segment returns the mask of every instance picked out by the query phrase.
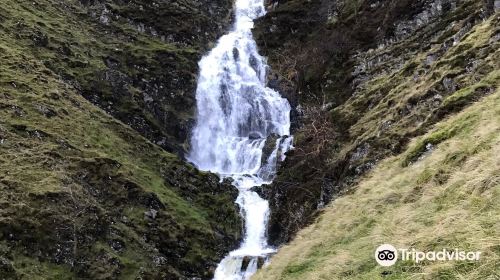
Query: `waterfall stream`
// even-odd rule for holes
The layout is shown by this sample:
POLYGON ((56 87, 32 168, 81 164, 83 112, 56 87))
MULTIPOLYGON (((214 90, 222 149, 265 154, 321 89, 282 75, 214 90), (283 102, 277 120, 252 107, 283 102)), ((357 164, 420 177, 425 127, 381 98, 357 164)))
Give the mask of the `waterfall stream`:
POLYGON ((290 133, 290 105, 278 92, 266 87, 266 60, 259 55, 256 44, 252 36, 253 20, 264 15, 265 11, 263 0, 236 0, 235 22, 231 31, 219 39, 215 48, 199 62, 200 72, 196 93, 197 105, 197 123, 192 133, 191 150, 187 159, 200 169, 217 173, 223 178, 233 178, 233 185, 240 191, 236 202, 240 207, 245 223, 244 239, 238 250, 230 252, 221 262, 215 271, 215 280, 235 280, 248 279, 275 249, 268 246, 266 232, 269 209, 268 201, 261 198, 252 188, 270 183, 275 175, 277 163, 284 160, 284 153, 291 148, 292 140, 290 133))

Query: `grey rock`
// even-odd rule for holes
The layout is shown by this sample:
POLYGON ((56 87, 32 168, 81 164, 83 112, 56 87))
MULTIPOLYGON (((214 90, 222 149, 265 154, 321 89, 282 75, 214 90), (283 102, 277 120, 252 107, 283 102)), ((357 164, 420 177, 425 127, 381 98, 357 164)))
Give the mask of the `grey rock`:
POLYGON ((158 211, 153 209, 149 209, 151 210, 144 212, 145 218, 148 219, 153 219, 153 220, 157 217, 158 211))

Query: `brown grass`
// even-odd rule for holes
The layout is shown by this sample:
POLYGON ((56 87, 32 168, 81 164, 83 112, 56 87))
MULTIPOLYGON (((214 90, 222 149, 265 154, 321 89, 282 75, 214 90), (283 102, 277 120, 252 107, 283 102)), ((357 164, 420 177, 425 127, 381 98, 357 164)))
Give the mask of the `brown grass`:
POLYGON ((431 132, 413 141, 405 154, 382 161, 359 185, 353 193, 335 200, 318 219, 316 223, 301 231, 292 243, 281 248, 278 254, 272 258, 270 265, 259 272, 252 279, 462 279, 499 279, 500 273, 500 91, 497 87, 496 92, 451 118, 441 123, 431 132), (484 257, 478 262, 427 262, 416 264, 412 262, 398 262, 394 267, 384 268, 377 265, 373 257, 374 249, 382 243, 390 243, 399 248, 409 247, 424 251, 459 248, 464 250, 481 251, 484 257), (438 131, 457 126, 464 123, 468 125, 437 145, 416 162, 406 167, 402 163, 409 152, 423 139, 438 131))

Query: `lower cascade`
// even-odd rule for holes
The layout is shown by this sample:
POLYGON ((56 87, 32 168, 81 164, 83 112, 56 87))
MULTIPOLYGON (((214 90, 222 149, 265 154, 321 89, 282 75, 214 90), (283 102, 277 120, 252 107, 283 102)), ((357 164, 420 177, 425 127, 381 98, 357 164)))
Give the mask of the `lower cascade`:
POLYGON ((269 202, 260 197, 252 188, 270 183, 274 178, 278 162, 284 160, 285 154, 292 146, 292 138, 290 134, 290 106, 287 100, 274 90, 266 86, 266 60, 258 54, 256 43, 252 36, 253 20, 264 15, 265 11, 263 0, 237 0, 235 21, 232 31, 220 38, 214 49, 199 62, 200 72, 196 94, 197 104, 197 123, 192 133, 191 150, 187 158, 200 169, 217 173, 223 178, 231 178, 235 187, 239 190, 237 202, 245 222, 244 240, 238 249, 229 253, 216 268, 214 280, 249 279, 275 250, 267 244, 266 230, 269 213, 269 202))

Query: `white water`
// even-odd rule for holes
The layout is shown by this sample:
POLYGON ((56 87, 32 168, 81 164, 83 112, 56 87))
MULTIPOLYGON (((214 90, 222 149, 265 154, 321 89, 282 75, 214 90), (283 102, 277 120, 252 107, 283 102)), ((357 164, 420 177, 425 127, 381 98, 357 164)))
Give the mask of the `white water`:
POLYGON ((269 203, 250 189, 271 182, 275 174, 277 162, 284 160, 284 154, 291 148, 292 140, 290 133, 290 106, 287 100, 283 98, 275 91, 266 87, 266 60, 258 54, 256 43, 252 36, 253 20, 265 14, 263 0, 237 0, 235 5, 236 9, 236 17, 232 32, 220 38, 214 49, 199 62, 200 72, 196 96, 197 100, 197 121, 191 140, 191 150, 187 158, 200 169, 217 173, 223 178, 233 178, 233 185, 239 190, 238 203, 245 222, 244 240, 238 249, 232 252, 222 260, 216 270, 214 280, 237 280, 248 279, 257 270, 259 259, 265 258, 275 250, 267 244, 266 230, 269 213, 269 203), (267 141, 276 141, 270 145, 275 149, 268 155, 264 154, 263 149, 267 141), (249 261, 247 267, 243 269, 244 257, 249 261), (278 138, 268 138, 272 135, 278 138))

